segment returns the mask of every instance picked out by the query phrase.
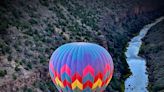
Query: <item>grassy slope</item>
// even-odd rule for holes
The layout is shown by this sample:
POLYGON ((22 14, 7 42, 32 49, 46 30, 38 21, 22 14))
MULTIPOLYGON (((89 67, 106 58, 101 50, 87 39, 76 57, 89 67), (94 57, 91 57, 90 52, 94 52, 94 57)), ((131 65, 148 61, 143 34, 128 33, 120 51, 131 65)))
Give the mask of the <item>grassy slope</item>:
POLYGON ((146 36, 143 41, 143 44, 141 49, 140 54, 146 58, 148 68, 149 80, 149 88, 150 92, 163 92, 164 90, 164 69, 163 71, 164 61, 163 63, 164 59, 164 30, 163 32, 164 28, 164 21, 163 21, 159 23, 158 24, 151 28, 146 36))
POLYGON ((141 1, 131 0, 132 1, 122 0, 108 0, 110 1, 102 0, 97 0, 93 2, 89 0, 80 1, 74 0, 67 1, 67 0, 54 1, 38 0, 27 1, 23 0, 18 0, 14 1, 2 0, 0 8, 0 36, 0 58, 2 63, 0 64, 1 68, 1 75, 0 84, 1 90, 12 90, 10 91, 17 90, 21 91, 22 90, 35 91, 40 90, 44 91, 51 90, 56 90, 52 85, 50 78, 48 74, 48 61, 51 54, 57 47, 63 44, 68 42, 79 41, 94 42, 99 44, 103 46, 110 52, 112 56, 114 61, 115 69, 114 76, 110 84, 107 88, 107 91, 123 91, 124 87, 123 83, 129 72, 125 59, 124 54, 125 48, 128 41, 133 35, 138 32, 141 27, 149 22, 155 18, 161 15, 160 11, 155 10, 156 8, 143 5, 141 1), (34 77, 35 81, 31 81, 23 86, 17 85, 13 85, 19 81, 23 84, 25 79, 31 80, 30 76, 34 76, 39 74, 39 77, 34 77), (6 86, 10 84, 7 88, 6 86), (27 78, 24 77, 27 76, 27 78))

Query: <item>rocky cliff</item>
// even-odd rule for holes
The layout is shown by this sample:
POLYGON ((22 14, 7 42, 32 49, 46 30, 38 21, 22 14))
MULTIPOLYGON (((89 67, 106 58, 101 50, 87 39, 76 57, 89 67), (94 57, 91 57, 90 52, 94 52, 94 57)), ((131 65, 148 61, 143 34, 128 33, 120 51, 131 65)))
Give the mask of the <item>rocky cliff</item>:
POLYGON ((164 90, 164 72, 163 68, 164 64, 164 56, 163 58, 164 54, 164 21, 161 22, 157 24, 149 30, 148 34, 146 36, 143 40, 143 43, 140 53, 146 60, 147 62, 147 67, 149 68, 147 68, 149 76, 149 83, 148 88, 150 92, 163 92, 164 90))

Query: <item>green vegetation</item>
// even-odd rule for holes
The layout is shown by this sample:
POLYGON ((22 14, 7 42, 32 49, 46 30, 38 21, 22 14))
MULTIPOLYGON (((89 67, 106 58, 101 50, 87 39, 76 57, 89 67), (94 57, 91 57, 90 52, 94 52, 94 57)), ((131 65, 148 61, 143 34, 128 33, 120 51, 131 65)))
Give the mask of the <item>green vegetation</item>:
POLYGON ((33 63, 29 62, 27 64, 28 69, 32 69, 32 64, 33 63))
POLYGON ((18 77, 14 74, 12 74, 12 77, 15 81, 17 78, 18 77))
POLYGON ((6 30, 8 27, 8 22, 4 20, 1 20, 0 25, 0 30, 6 30))
POLYGON ((20 71, 19 65, 16 65, 15 70, 16 71, 20 71))
POLYGON ((53 91, 53 92, 57 91, 56 90, 54 83, 52 81, 48 81, 46 84, 49 90, 53 91))
POLYGON ((34 86, 45 92, 48 91, 48 87, 46 83, 44 82, 46 81, 38 81, 34 83, 34 86))
POLYGON ((35 92, 32 90, 33 89, 25 86, 23 89, 23 92, 35 92))
POLYGON ((44 56, 40 56, 40 63, 45 63, 47 60, 44 56))
POLYGON ((12 61, 12 56, 10 54, 7 59, 9 60, 7 61, 12 61))
POLYGON ((26 34, 30 36, 33 36, 34 34, 34 30, 31 28, 28 29, 28 30, 24 32, 26 34))
POLYGON ((7 44, 3 43, 0 42, 0 46, 1 52, 0 53, 5 54, 7 54, 11 53, 11 49, 7 44))
POLYGON ((49 5, 49 2, 46 0, 39 0, 39 1, 42 5, 47 6, 49 5))
POLYGON ((139 53, 142 54, 146 53, 145 52, 144 48, 145 50, 145 46, 144 42, 141 46, 139 53))
POLYGON ((30 19, 29 21, 33 26, 33 24, 37 24, 38 23, 36 19, 34 18, 30 19))
POLYGON ((7 73, 7 71, 5 70, 0 70, 0 77, 4 77, 7 73))

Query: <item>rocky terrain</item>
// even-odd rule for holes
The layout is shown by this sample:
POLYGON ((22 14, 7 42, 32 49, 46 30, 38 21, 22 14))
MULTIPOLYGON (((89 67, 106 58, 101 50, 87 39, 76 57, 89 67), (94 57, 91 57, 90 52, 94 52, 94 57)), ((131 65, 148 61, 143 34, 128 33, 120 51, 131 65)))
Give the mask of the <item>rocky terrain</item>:
POLYGON ((0 71, 0 92, 38 92, 57 91, 50 79, 48 71, 48 62, 51 55, 54 50, 59 46, 65 43, 77 41, 93 42, 99 44, 104 47, 109 51, 113 58, 115 70, 114 71, 114 75, 110 84, 106 89, 107 92, 124 92, 124 81, 130 73, 126 62, 124 52, 127 45, 128 40, 136 34, 144 25, 149 23, 158 17, 163 15, 164 13, 162 9, 163 4, 162 1, 152 0, 111 0, 68 0, 27 0, 1 0, 0 5, 0 71))
POLYGON ((149 83, 148 88, 150 92, 164 92, 164 70, 163 68, 164 64, 163 60, 164 62, 164 21, 163 21, 159 23, 153 27, 148 31, 148 33, 143 40, 143 44, 141 49, 140 54, 146 59, 147 63, 149 78, 149 83))

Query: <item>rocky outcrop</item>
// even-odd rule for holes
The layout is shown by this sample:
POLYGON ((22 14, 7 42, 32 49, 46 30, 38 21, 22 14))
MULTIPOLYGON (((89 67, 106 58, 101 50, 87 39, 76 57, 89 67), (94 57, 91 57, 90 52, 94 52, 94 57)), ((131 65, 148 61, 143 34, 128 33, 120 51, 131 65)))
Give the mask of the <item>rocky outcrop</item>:
POLYGON ((164 37, 163 39, 164 35, 164 21, 161 22, 157 24, 148 31, 148 33, 143 40, 143 44, 141 49, 140 51, 140 55, 144 57, 146 60, 148 73, 149 77, 148 76, 149 80, 149 84, 148 86, 149 92, 163 92, 164 90, 164 73, 163 68, 164 64, 163 60, 164 62, 164 37))

